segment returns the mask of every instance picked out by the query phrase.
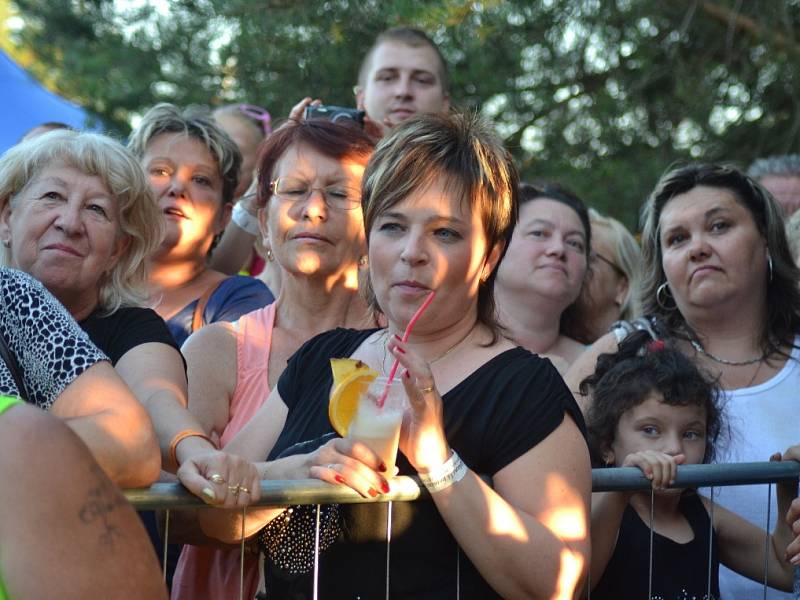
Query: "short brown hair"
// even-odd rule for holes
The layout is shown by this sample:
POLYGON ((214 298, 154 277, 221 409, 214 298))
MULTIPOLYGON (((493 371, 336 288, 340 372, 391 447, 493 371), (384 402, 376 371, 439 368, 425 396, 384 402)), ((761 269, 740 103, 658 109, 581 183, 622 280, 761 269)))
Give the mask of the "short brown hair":
MULTIPOLYGON (((428 114, 415 116, 405 121, 380 142, 364 173, 362 199, 366 240, 369 247, 370 231, 377 218, 417 190, 425 188, 438 176, 444 176, 472 208, 478 206, 489 250, 501 244, 505 253, 518 215, 518 174, 510 155, 487 123, 476 115, 454 113, 449 115, 428 114)), ((480 285, 478 296, 478 320, 492 330, 496 336, 500 329, 496 318, 493 290, 497 267, 480 285)), ((364 286, 367 301, 374 310, 380 311, 371 283, 364 286)))
POLYGON ((160 103, 148 110, 137 128, 132 132, 128 146, 131 151, 141 159, 144 155, 149 144, 155 137, 163 133, 185 134, 202 142, 217 163, 222 182, 222 198, 223 204, 232 202, 234 192, 238 184, 242 158, 241 152, 235 142, 214 121, 208 110, 204 107, 192 106, 182 109, 168 103, 160 103))
POLYGON ((359 68, 358 85, 364 87, 371 65, 372 57, 378 47, 385 42, 397 42, 415 48, 427 45, 434 50, 439 62, 438 77, 443 91, 447 91, 449 86, 449 80, 446 61, 438 47, 429 36, 420 30, 406 27, 394 27, 379 34, 370 48, 365 55, 359 68))
POLYGON ((299 120, 291 120, 271 134, 263 144, 258 162, 258 205, 264 207, 272 194, 270 187, 274 174, 275 165, 287 150, 295 144, 305 144, 324 155, 338 160, 346 158, 366 164, 374 149, 374 141, 358 127, 340 124, 321 119, 299 120))

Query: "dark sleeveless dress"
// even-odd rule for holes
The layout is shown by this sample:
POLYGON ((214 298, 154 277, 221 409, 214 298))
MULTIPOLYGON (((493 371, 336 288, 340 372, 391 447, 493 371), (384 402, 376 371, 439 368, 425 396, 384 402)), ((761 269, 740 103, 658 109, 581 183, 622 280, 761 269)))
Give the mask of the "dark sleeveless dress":
MULTIPOLYGON (((711 531, 709 515, 700 498, 695 492, 686 492, 680 500, 679 509, 691 526, 695 538, 683 545, 656 533, 653 537, 653 576, 651 600, 710 600, 719 598, 717 537, 712 538, 711 569, 711 597, 707 596, 708 584, 709 538, 711 531)), ((624 513, 615 550, 600 581, 591 593, 592 600, 632 598, 647 598, 649 567, 649 550, 650 528, 629 504, 624 513)))

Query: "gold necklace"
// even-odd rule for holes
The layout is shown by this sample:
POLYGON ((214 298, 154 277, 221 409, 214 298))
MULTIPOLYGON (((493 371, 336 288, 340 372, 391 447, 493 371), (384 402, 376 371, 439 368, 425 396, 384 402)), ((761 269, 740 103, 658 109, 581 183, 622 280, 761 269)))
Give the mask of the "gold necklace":
POLYGON ((466 335, 450 347, 443 353, 437 357, 432 360, 428 361, 428 364, 431 365, 443 359, 447 356, 463 343, 467 341, 472 335, 475 329, 474 325, 466 335))

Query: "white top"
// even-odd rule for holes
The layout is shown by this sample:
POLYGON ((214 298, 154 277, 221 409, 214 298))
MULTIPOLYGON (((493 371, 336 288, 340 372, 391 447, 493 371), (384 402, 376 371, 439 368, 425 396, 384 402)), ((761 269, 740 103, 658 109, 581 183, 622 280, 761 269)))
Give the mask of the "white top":
MULTIPOLYGON (((794 348, 791 354, 791 358, 774 377, 758 386, 725 391, 724 418, 730 426, 731 436, 726 453, 725 447, 717 459, 721 462, 752 462, 767 461, 772 453, 785 451, 791 445, 800 443, 800 349, 794 348)), ((785 515, 778 515, 774 484, 771 489, 770 502, 770 521, 767 528, 767 485, 715 487, 715 500, 763 529, 772 530, 778 518, 784 519, 785 515)), ((764 587, 733 572, 720 565, 720 596, 728 600, 750 600, 762 597, 764 587)), ((770 600, 792 600, 792 594, 769 589, 767 596, 770 600)), ((800 345, 800 335, 795 340, 795 346, 800 345)))

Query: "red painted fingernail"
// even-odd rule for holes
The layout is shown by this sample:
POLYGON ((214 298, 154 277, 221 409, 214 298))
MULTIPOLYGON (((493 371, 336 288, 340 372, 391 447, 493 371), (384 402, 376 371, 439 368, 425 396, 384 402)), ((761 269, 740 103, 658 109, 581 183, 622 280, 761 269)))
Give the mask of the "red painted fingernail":
POLYGON ((396 347, 393 348, 393 350, 398 352, 402 354, 405 354, 405 351, 401 348, 396 346, 396 347))
POLYGON ((341 484, 346 484, 346 481, 343 476, 339 475, 336 475, 335 478, 336 481, 341 484))
POLYGON ((378 471, 381 472, 385 472, 387 471, 387 467, 385 463, 383 461, 379 464, 378 468, 378 471))
POLYGON ((404 374, 404 377, 408 379, 410 379, 410 375, 409 371, 406 370, 404 374))
POLYGON ((381 485, 381 489, 382 493, 386 494, 389 493, 390 489, 388 482, 384 481, 381 485))
POLYGON ((397 340, 402 342, 402 338, 399 335, 395 334, 394 336, 397 340))
POLYGON ((369 495, 373 498, 375 498, 378 494, 378 493, 374 488, 370 488, 368 491, 369 495))

